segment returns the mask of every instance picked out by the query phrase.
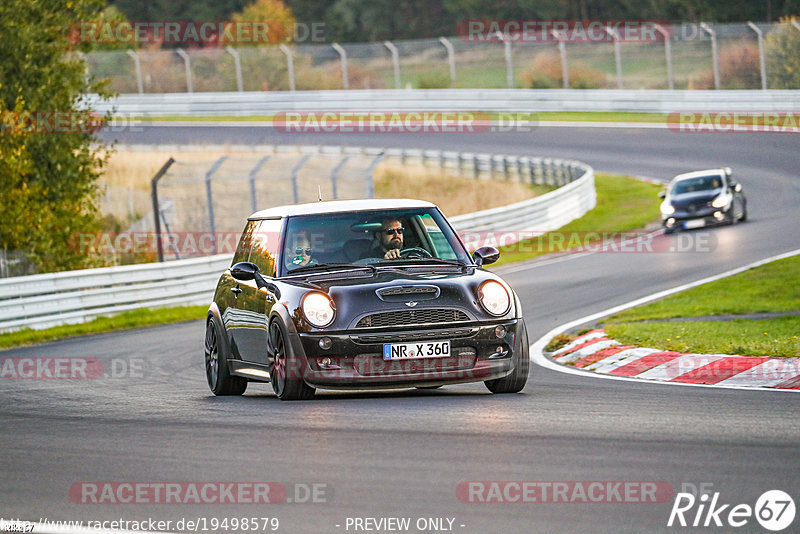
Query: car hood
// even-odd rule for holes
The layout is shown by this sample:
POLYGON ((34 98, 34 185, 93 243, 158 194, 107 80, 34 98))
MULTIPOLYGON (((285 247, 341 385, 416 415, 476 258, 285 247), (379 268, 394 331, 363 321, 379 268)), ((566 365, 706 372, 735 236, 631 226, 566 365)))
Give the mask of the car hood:
POLYGON ((472 319, 482 320, 490 318, 478 303, 478 287, 487 280, 496 280, 506 287, 512 300, 510 314, 514 314, 513 293, 510 287, 495 274, 471 266, 463 269, 436 266, 428 269, 380 269, 375 275, 353 278, 327 279, 310 283, 296 283, 299 287, 313 288, 326 292, 333 300, 337 309, 335 321, 329 328, 334 330, 351 328, 362 317, 368 314, 386 311, 455 308, 463 309, 472 319))
POLYGON ((709 190, 699 191, 670 196, 670 203, 677 209, 688 207, 688 206, 702 204, 710 201, 717 197, 722 191, 722 189, 709 190))

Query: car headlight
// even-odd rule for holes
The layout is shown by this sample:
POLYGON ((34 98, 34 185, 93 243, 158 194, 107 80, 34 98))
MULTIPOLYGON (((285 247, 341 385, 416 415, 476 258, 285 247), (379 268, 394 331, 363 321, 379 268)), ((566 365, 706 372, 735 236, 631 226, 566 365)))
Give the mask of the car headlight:
POLYGON ((481 285, 479 290, 480 298, 480 302, 484 309, 489 313, 496 316, 504 315, 510 309, 510 297, 508 291, 498 282, 491 280, 481 285))
POLYGON ((675 209, 669 202, 665 200, 665 201, 661 203, 660 209, 662 214, 665 215, 670 215, 674 213, 675 209))
POLYGON ((722 194, 715 198, 712 202, 712 206, 715 208, 723 208, 727 206, 731 201, 731 197, 726 194, 722 194))
POLYGON ((310 324, 318 328, 322 328, 331 324, 335 315, 333 303, 327 295, 317 292, 311 292, 304 297, 301 305, 303 313, 310 324))

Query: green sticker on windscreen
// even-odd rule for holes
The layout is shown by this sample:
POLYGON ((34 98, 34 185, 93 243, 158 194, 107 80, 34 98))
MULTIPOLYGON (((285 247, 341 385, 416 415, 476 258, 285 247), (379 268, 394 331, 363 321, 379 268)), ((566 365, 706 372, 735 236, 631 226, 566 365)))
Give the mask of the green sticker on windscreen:
POLYGON ((302 263, 303 259, 303 257, 301 256, 296 256, 292 259, 292 263, 295 265, 302 263))

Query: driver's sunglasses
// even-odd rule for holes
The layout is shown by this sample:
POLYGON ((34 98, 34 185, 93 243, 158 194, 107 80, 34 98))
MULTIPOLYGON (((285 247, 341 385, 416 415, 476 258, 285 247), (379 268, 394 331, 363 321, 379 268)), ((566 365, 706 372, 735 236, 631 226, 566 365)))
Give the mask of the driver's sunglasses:
POLYGON ((296 248, 295 251, 296 255, 302 255, 300 254, 310 255, 312 252, 312 248, 296 248))
POLYGON ((385 229, 384 231, 387 236, 398 234, 396 235, 403 235, 404 228, 392 228, 390 229, 385 229))

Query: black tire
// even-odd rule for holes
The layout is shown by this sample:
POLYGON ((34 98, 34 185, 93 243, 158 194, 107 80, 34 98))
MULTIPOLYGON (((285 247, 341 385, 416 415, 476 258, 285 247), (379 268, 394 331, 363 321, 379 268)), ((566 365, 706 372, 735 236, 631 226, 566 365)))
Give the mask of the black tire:
POLYGON ((277 397, 282 400, 307 400, 313 398, 315 394, 315 389, 307 384, 302 378, 302 371, 298 360, 294 356, 291 346, 287 341, 285 328, 280 320, 274 319, 270 324, 268 334, 268 357, 272 365, 270 372, 270 382, 277 397))
POLYGON ((529 354, 528 338, 524 323, 520 322, 519 327, 521 331, 517 338, 514 349, 514 353, 512 357, 514 362, 514 370, 508 375, 501 378, 485 381, 484 383, 489 390, 494 394, 515 393, 520 392, 525 386, 528 378, 530 361, 529 354))
POLYGON ((245 392, 247 385, 247 379, 231 375, 227 364, 229 357, 223 339, 223 331, 216 318, 212 316, 207 321, 204 356, 205 356, 205 368, 208 385, 213 393, 218 396, 241 395, 245 392))
POLYGON ((675 232, 675 229, 673 228, 668 228, 664 227, 664 234, 667 235, 671 234, 675 232))
POLYGON ((741 222, 746 222, 747 220, 747 210, 746 206, 744 206, 742 212, 742 214, 739 220, 741 222))

